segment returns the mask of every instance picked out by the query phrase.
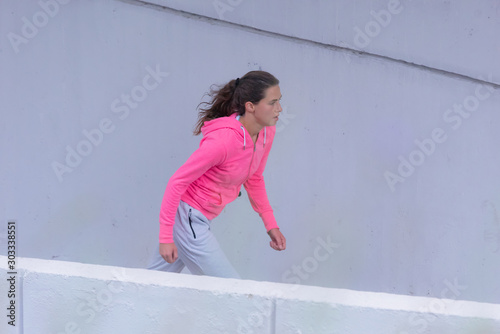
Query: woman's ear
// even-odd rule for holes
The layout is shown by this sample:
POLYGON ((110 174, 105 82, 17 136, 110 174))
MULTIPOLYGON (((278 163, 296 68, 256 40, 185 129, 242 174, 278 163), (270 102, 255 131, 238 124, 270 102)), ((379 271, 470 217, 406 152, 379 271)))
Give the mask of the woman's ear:
POLYGON ((255 105, 252 102, 248 101, 245 104, 245 112, 248 112, 253 113, 255 109, 255 105))

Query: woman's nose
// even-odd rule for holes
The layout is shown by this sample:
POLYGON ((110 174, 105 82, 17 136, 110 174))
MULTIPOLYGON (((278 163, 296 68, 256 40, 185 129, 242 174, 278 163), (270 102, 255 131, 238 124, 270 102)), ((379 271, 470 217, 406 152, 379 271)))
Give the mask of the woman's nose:
POLYGON ((283 110, 279 101, 278 102, 278 112, 281 112, 283 110))

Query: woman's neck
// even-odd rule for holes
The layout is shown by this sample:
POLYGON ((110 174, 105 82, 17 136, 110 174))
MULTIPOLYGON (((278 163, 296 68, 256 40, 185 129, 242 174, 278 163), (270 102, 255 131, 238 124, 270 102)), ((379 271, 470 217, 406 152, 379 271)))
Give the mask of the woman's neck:
POLYGON ((258 134, 262 129, 263 127, 257 123, 254 119, 250 118, 253 116, 247 117, 249 116, 245 113, 242 117, 241 115, 239 120, 243 125, 252 138, 256 138, 258 134))

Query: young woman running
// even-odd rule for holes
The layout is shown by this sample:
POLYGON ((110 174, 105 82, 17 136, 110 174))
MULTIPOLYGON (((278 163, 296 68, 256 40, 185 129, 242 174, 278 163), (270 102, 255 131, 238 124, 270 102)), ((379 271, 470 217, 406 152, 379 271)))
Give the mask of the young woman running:
POLYGON ((282 108, 280 104, 281 94, 278 79, 269 73, 262 71, 251 71, 240 78, 232 80, 221 88, 211 92, 211 101, 204 104, 207 108, 200 108, 199 119, 193 134, 204 134, 199 147, 172 176, 167 185, 161 205, 160 220, 159 248, 150 263, 148 269, 176 272, 180 272, 186 265, 192 274, 234 278, 240 277, 225 256, 210 229, 211 220, 220 214, 226 205, 241 195, 240 188, 244 185, 253 208, 260 216, 271 239, 270 246, 277 251, 286 249, 286 240, 280 231, 267 197, 263 173, 276 131, 275 126, 282 108))

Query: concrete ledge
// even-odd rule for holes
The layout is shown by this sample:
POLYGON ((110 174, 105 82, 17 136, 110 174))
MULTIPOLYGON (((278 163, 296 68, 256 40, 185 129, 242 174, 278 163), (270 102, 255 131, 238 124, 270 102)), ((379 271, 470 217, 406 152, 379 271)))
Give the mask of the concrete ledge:
MULTIPOLYGON (((21 306, 17 311, 17 327, 8 326, 9 333, 217 333, 284 333, 400 333, 500 333, 500 305, 456 300, 406 296, 265 282, 261 282, 167 273, 147 270, 25 258, 18 258, 17 291, 22 293, 15 305, 21 306)), ((7 257, 0 256, 0 273, 7 278, 7 257)), ((449 291, 453 292, 455 282, 449 282, 449 291)), ((2 291, 7 291, 3 287, 7 282, 5 277, 2 281, 2 291)))

